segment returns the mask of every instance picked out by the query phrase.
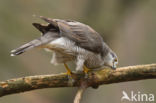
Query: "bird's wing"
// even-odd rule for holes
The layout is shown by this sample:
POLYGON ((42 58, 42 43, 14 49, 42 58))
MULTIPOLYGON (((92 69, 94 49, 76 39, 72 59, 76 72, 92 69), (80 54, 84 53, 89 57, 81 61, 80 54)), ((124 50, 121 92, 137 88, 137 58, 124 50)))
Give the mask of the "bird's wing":
POLYGON ((97 32, 87 25, 84 24, 76 21, 68 20, 52 19, 47 18, 43 17, 40 17, 44 20, 50 24, 57 28, 59 28, 60 34, 60 35, 69 39, 70 40, 74 41, 76 45, 85 49, 86 49, 95 53, 101 53, 101 52, 103 48, 102 44, 103 42, 103 40, 101 36, 97 32))
POLYGON ((102 50, 102 46, 103 40, 101 36, 95 31, 90 27, 87 25, 83 24, 79 22, 73 21, 63 21, 57 20, 58 25, 60 29, 62 36, 64 36, 75 42, 76 44, 77 45, 83 48, 96 53, 100 53, 102 50))

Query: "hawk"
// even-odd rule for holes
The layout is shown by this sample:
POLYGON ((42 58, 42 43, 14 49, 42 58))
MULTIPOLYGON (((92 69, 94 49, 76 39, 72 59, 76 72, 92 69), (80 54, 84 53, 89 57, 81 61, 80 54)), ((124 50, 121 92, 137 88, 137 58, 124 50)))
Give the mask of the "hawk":
POLYGON ((84 72, 87 74, 89 69, 94 69, 99 68, 104 66, 108 66, 114 69, 115 69, 118 62, 117 56, 109 47, 104 41, 100 34, 98 33, 93 29, 89 26, 87 25, 76 21, 70 20, 52 19, 41 16, 40 17, 40 18, 49 24, 46 25, 41 24, 39 23, 32 23, 34 27, 35 27, 43 34, 38 38, 33 40, 23 45, 18 48, 11 51, 11 56, 14 56, 19 55, 31 49, 36 48, 44 48, 49 50, 53 52, 53 54, 51 62, 53 64, 58 64, 63 63, 65 67, 67 70, 68 75, 71 75, 71 72, 66 63, 70 61, 74 61, 76 64, 76 71, 80 72, 84 72))

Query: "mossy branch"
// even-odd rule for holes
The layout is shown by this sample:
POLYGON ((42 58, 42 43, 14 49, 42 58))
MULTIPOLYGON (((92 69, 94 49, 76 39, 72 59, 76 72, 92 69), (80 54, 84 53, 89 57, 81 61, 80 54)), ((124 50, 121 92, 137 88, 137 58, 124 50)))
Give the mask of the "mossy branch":
POLYGON ((0 97, 11 94, 13 94, 28 91, 37 89, 46 88, 68 87, 78 87, 83 83, 87 84, 87 87, 93 87, 95 88, 99 86, 99 85, 106 84, 116 83, 123 82, 141 80, 148 79, 152 79, 156 78, 156 64, 150 64, 148 65, 142 65, 132 66, 117 68, 117 70, 112 70, 108 68, 103 69, 99 70, 90 71, 87 79, 84 78, 84 74, 83 73, 81 74, 73 73, 72 77, 75 79, 75 82, 70 82, 66 73, 57 74, 47 75, 43 75, 31 76, 19 78, 12 79, 5 81, 1 81, 0 84, 0 97))

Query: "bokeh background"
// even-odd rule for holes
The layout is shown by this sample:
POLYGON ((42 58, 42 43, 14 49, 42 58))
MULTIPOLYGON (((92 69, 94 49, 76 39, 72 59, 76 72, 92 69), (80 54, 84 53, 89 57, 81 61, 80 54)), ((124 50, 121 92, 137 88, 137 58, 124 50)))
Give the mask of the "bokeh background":
MULTIPOLYGON (((10 57, 10 50, 11 50, 39 36, 41 34, 30 24, 33 22, 38 22, 45 23, 37 18, 32 17, 33 14, 40 15, 47 17, 65 19, 71 19, 79 21, 89 25, 92 27, 102 35, 106 43, 115 51, 119 58, 119 66, 123 66, 154 63, 156 62, 156 0, 0 0, 0 81, 20 77, 33 75, 50 74, 65 72, 63 65, 55 66, 50 64, 51 54, 39 49, 37 50, 33 50, 16 57, 10 57)), ((84 95, 82 99, 82 103, 121 103, 122 91, 125 90, 128 94, 131 91, 145 93, 152 93, 156 95, 156 80, 145 80, 143 81, 139 81, 122 83, 105 85, 101 86, 97 89, 88 88, 84 95)), ((77 89, 75 88, 52 88, 48 89, 37 90, 18 94, 5 96, 0 99, 0 103, 72 103, 77 89)), ((70 66, 74 68, 71 62, 70 66)), ((124 103, 128 103, 126 100, 124 103)))

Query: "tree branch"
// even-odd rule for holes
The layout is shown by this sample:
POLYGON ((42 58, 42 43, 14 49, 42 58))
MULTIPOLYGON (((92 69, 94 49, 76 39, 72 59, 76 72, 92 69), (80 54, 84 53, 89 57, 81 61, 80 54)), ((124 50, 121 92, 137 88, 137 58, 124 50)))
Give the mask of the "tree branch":
POLYGON ((144 65, 132 66, 117 68, 117 70, 112 70, 108 68, 103 69, 99 70, 90 71, 87 79, 85 78, 83 73, 77 74, 78 73, 73 73, 72 77, 74 78, 75 82, 70 82, 66 73, 57 74, 49 75, 45 75, 31 76, 14 79, 12 79, 5 81, 0 82, 0 97, 11 94, 23 92, 37 89, 46 88, 66 87, 78 87, 80 86, 82 82, 87 84, 87 87, 94 87, 94 88, 98 87, 98 85, 115 83, 122 82, 133 81, 137 80, 150 79, 156 78, 156 64, 150 64, 148 65, 144 65))

